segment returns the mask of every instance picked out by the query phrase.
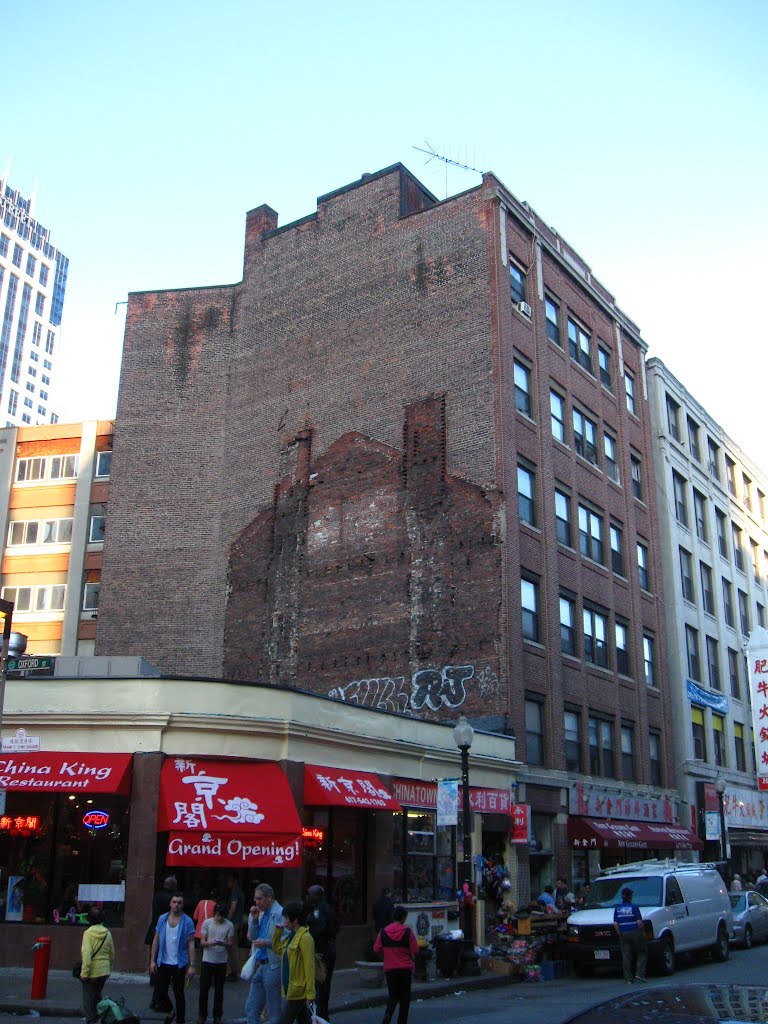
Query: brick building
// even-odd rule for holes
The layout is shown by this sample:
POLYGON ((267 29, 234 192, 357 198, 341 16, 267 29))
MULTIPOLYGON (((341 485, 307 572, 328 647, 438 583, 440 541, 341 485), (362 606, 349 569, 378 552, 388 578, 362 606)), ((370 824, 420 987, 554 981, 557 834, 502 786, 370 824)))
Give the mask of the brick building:
POLYGON ((440 203, 399 164, 319 198, 316 213, 282 228, 267 205, 247 215, 243 281, 229 286, 130 295, 96 653, 143 654, 167 672, 269 681, 423 717, 454 719, 462 709, 485 728, 517 735, 517 757, 527 763, 515 797, 532 808, 532 842, 519 852, 521 898, 562 872, 575 882, 627 850, 687 848, 692 837, 670 834, 678 814, 673 777, 653 465, 642 340, 638 331, 572 248, 489 173, 478 187, 440 203), (599 818, 624 821, 624 831, 595 828, 599 818))

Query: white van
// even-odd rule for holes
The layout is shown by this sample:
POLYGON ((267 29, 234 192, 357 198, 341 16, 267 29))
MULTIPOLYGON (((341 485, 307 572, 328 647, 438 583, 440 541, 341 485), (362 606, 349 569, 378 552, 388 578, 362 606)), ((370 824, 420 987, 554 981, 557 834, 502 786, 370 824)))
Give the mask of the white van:
POLYGON ((726 961, 729 955, 729 940, 734 935, 732 910, 725 882, 713 865, 684 862, 648 860, 608 869, 591 883, 588 899, 583 908, 569 916, 566 948, 578 974, 590 974, 596 966, 622 963, 619 942, 613 927, 614 908, 622 902, 621 892, 626 886, 633 890, 633 902, 640 907, 648 941, 649 961, 668 975, 674 973, 676 953, 708 950, 716 961, 726 961))

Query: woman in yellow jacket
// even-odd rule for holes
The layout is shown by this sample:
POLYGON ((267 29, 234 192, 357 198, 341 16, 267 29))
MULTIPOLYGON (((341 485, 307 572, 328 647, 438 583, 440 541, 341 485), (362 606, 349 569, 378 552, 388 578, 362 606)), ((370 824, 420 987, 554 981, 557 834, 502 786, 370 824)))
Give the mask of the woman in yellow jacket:
POLYGON ((104 924, 104 915, 98 907, 91 907, 88 912, 89 926, 83 934, 81 949, 82 964, 80 978, 82 984, 84 1013, 87 1024, 94 1024, 100 1019, 96 1007, 106 980, 111 972, 114 960, 114 946, 111 934, 104 924))
POLYGON ((272 939, 272 948, 281 958, 282 995, 286 1003, 278 1024, 311 1024, 311 1005, 315 999, 315 945, 307 927, 302 924, 305 909, 301 903, 293 902, 283 907, 284 929, 275 928, 272 939))

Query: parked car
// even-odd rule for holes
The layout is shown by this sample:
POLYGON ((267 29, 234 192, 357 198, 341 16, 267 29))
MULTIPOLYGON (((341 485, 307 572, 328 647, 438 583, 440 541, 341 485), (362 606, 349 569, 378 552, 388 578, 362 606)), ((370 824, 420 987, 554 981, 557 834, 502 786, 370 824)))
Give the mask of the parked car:
POLYGON ((613 926, 614 909, 622 900, 621 892, 626 886, 633 891, 633 900, 640 908, 648 944, 649 960, 668 975, 674 973, 677 953, 709 950, 716 961, 728 960, 729 942, 734 933, 731 904, 725 884, 719 872, 711 865, 665 860, 647 860, 608 869, 592 882, 588 898, 583 908, 568 917, 566 953, 580 975, 592 973, 595 967, 621 964, 619 941, 613 926))
POLYGON ((768 899, 754 891, 730 892, 730 899, 733 912, 734 926, 734 941, 740 944, 745 948, 751 948, 754 942, 763 941, 768 941, 768 899))

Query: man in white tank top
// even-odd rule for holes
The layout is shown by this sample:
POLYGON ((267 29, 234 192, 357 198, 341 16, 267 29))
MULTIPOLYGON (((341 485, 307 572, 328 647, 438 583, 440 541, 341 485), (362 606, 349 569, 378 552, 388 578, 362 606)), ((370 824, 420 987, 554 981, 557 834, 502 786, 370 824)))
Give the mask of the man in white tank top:
POLYGON ((170 912, 159 917, 152 945, 150 959, 150 973, 156 974, 155 991, 156 998, 160 1003, 167 998, 169 987, 173 990, 175 1011, 168 1014, 165 1019, 166 1024, 171 1024, 175 1017, 177 1024, 185 1024, 185 979, 194 975, 195 948, 194 943, 195 924, 183 911, 183 894, 177 893, 170 899, 170 912))

